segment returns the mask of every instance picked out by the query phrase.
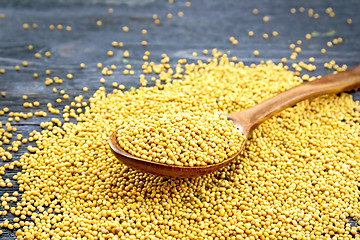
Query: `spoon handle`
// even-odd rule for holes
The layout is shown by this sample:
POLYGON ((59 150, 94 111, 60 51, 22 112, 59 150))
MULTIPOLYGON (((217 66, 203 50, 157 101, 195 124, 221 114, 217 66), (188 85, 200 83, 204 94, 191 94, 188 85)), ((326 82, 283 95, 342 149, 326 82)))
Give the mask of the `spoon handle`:
POLYGON ((296 104, 301 101, 327 94, 336 94, 344 91, 348 91, 360 88, 360 64, 355 67, 342 73, 328 75, 312 81, 301 84, 265 101, 253 107, 240 112, 230 113, 229 117, 237 120, 241 125, 244 134, 247 135, 260 124, 267 119, 275 115, 281 111, 296 104))

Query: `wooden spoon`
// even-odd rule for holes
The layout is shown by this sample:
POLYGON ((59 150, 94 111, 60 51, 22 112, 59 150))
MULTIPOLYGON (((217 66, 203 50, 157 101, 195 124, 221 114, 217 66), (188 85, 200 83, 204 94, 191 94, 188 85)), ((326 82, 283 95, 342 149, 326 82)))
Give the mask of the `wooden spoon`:
MULTIPOLYGON (((346 91, 354 90, 360 88, 360 65, 357 66, 347 71, 341 73, 328 75, 312 81, 303 83, 280 94, 244 111, 228 114, 228 119, 232 121, 244 135, 248 138, 253 130, 260 124, 267 119, 285 109, 292 106, 301 101, 327 94, 334 94, 346 91)), ((131 155, 123 150, 118 144, 116 136, 116 131, 110 136, 109 143, 110 147, 115 157, 129 167, 157 175, 166 177, 185 178, 200 176, 214 171, 228 164, 240 154, 244 146, 246 141, 244 141, 239 152, 231 157, 217 164, 190 167, 186 166, 179 166, 163 164, 145 160, 131 155)))

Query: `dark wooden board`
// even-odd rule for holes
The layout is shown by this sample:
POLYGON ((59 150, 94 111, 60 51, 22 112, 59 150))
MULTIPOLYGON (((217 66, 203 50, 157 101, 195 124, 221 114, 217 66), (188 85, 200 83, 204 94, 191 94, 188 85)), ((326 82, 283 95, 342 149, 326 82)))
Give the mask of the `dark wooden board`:
MULTIPOLYGON (((5 68, 5 74, 0 74, 0 92, 6 92, 6 98, 0 97, 0 110, 8 106, 12 112, 33 112, 46 109, 46 104, 50 102, 56 108, 61 108, 70 103, 70 99, 58 104, 54 102, 61 97, 60 93, 52 93, 52 88, 63 89, 72 99, 77 95, 81 94, 87 99, 102 85, 99 81, 102 72, 95 67, 99 61, 105 66, 116 65, 117 69, 111 77, 107 76, 105 86, 111 92, 113 82, 124 84, 127 88, 140 86, 138 76, 141 71, 142 57, 145 51, 151 51, 150 61, 160 61, 162 53, 166 53, 171 59, 172 66, 181 58, 187 58, 191 61, 206 60, 202 53, 203 49, 215 48, 248 64, 269 60, 279 62, 281 58, 290 56, 289 44, 302 39, 302 51, 296 60, 287 62, 291 69, 292 62, 307 61, 309 57, 315 57, 317 70, 309 75, 323 75, 333 72, 324 68, 323 64, 333 59, 340 65, 346 64, 350 67, 360 63, 360 17, 358 13, 360 9, 360 1, 316 0, 289 1, 281 0, 225 0, 193 0, 191 7, 185 7, 185 1, 175 0, 175 4, 170 4, 166 1, 143 1, 139 0, 101 1, 84 4, 85 1, 76 0, 57 1, 53 0, 41 1, 0 0, 0 12, 6 15, 5 19, 0 19, 0 68, 5 68), (50 77, 57 76, 63 78, 64 84, 45 86, 45 69, 51 69, 50 77), (23 108, 24 100, 20 97, 25 94, 29 96, 28 102, 39 101, 42 106, 29 109, 23 108), (68 26, 72 26, 72 31, 49 30, 49 24, 68 26), (124 76, 122 72, 127 64, 132 64, 136 76, 124 76), (345 41, 330 48, 326 47, 326 42, 341 36, 345 41), (35 59, 34 52, 43 53, 50 50, 52 57, 35 59), (271 31, 278 31, 279 36, 264 40, 261 35, 266 32, 271 35, 271 31), (307 12, 311 8, 321 16, 317 19, 309 18, 307 12), (290 14, 290 8, 298 9, 302 6, 306 8, 305 13, 290 14), (332 7, 337 16, 330 18, 325 12, 326 7, 332 7), (111 47, 112 41, 121 41, 125 45, 123 49, 111 47), (152 18, 153 14, 157 14, 162 22, 156 26, 152 18), (228 39, 233 35, 240 43, 234 47, 228 39), (304 39, 307 33, 320 34, 308 41, 304 39), (130 51, 130 58, 124 59, 122 55, 125 49, 130 51), (107 50, 114 50, 114 57, 107 57, 107 50), (25 31, 22 27, 23 23, 30 23, 30 28, 25 31), (122 30, 122 26, 128 26, 131 30, 126 34, 122 30), (261 20, 266 15, 271 18, 267 24, 261 20), (260 56, 253 57, 253 50, 260 50, 260 56), (251 14, 254 7, 259 9, 259 15, 251 14), (251 30, 255 32, 255 36, 251 38, 246 34, 251 30), (27 68, 21 67, 24 60, 30 62, 27 68), (141 35, 140 29, 147 29, 148 35, 141 35), (26 50, 29 43, 35 47, 33 51, 26 50), (74 75, 73 79, 65 79, 68 72, 74 75), (140 46, 143 40, 148 41, 148 47, 140 46), (85 70, 78 67, 82 61, 86 64, 85 70), (354 20, 351 26, 345 22, 347 18, 354 20), (320 54, 320 48, 327 48, 326 54, 320 54), (96 24, 96 20, 101 20, 103 24, 100 28, 96 24), (184 11, 184 17, 176 16, 179 11, 184 11), (174 14, 172 19, 165 18, 168 13, 174 14), (31 27, 34 22, 39 26, 36 30, 31 27), (85 86, 90 89, 86 93, 81 90, 85 86), (15 71, 15 65, 20 65, 20 71, 15 71), (115 9, 113 14, 108 13, 109 8, 115 9), (194 51, 198 52, 198 57, 191 56, 194 51), (40 76, 36 79, 32 78, 35 72, 40 76)), ((46 118, 37 117, 13 123, 25 137, 33 130, 40 130, 39 124, 59 115, 48 114, 46 118)), ((15 232, 3 229, 4 233, 0 239, 15 239, 15 232)), ((26 147, 21 147, 18 153, 14 154, 14 160, 19 160, 20 155, 26 152, 26 147)), ((0 189, 0 197, 5 191, 11 193, 18 189, 15 183, 13 188, 0 189)), ((3 179, 10 178, 20 169, 7 171, 3 179)), ((351 93, 356 101, 360 99, 359 92, 351 93)), ((6 123, 9 116, 0 116, 0 122, 6 123)), ((13 219, 9 213, 5 219, 13 219)), ((0 216, 0 222, 4 221, 4 217, 0 216)), ((6 163, 0 162, 1 167, 6 163)))

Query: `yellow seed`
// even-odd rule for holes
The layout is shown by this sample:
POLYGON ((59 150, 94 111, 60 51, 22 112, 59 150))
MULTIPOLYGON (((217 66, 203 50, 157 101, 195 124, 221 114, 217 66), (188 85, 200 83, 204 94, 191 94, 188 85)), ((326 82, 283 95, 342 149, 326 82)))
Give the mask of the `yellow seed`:
POLYGON ((146 46, 148 44, 147 41, 142 41, 141 44, 142 46, 146 46))
POLYGON ((248 34, 248 36, 252 37, 253 35, 254 37, 254 32, 253 31, 249 31, 248 34))
POLYGON ((300 7, 299 9, 299 13, 300 11, 301 13, 305 11, 305 8, 304 7, 300 7))
POLYGON ((268 39, 269 35, 266 33, 265 33, 262 35, 264 39, 268 39))
POLYGON ((53 31, 55 28, 55 26, 51 24, 50 26, 49 24, 49 30, 53 31))
POLYGON ((189 1, 188 0, 185 4, 186 7, 190 7, 191 6, 191 2, 189 1))
POLYGON ((66 31, 71 31, 72 29, 72 27, 70 26, 66 26, 65 30, 66 28, 66 31))
POLYGON ((185 14, 181 11, 179 11, 178 14, 179 17, 183 17, 184 15, 185 14))
POLYGON ((277 31, 273 31, 272 34, 275 38, 276 37, 278 36, 278 32, 277 31))
POLYGON ((26 30, 30 29, 29 28, 29 24, 25 23, 23 25, 23 29, 26 30))
POLYGON ((256 8, 252 10, 252 13, 255 15, 257 15, 259 11, 258 12, 258 8, 257 10, 256 8))
POLYGON ((101 20, 97 20, 96 23, 97 26, 102 26, 102 21, 101 20))
POLYGON ((310 8, 308 11, 308 15, 309 17, 313 17, 314 11, 314 10, 310 8))
POLYGON ((296 13, 296 9, 295 8, 291 8, 290 10, 291 14, 295 14, 296 13))
POLYGON ((67 77, 68 79, 72 79, 73 77, 74 76, 70 73, 66 75, 68 76, 67 77))
POLYGON ((296 44, 297 42, 297 45, 301 45, 302 43, 302 41, 301 40, 297 40, 296 44))
POLYGON ((352 25, 352 19, 350 18, 349 17, 346 21, 346 23, 350 25, 351 23, 352 25))
POLYGON ((51 53, 48 51, 47 52, 46 51, 44 55, 46 56, 44 57, 50 58, 51 57, 51 53))
POLYGON ((25 68, 26 67, 28 66, 28 62, 27 61, 23 61, 22 64, 25 68))
POLYGON ((305 37, 308 41, 309 40, 312 38, 311 34, 306 34, 305 37))
POLYGON ((263 22, 268 22, 270 19, 270 17, 268 16, 264 16, 263 18, 263 22))
POLYGON ((110 57, 114 55, 114 52, 112 51, 108 51, 107 54, 109 57, 110 57))
POLYGON ((327 14, 331 14, 329 13, 333 12, 333 9, 330 7, 329 7, 325 9, 325 13, 327 14))
POLYGON ((102 67, 102 63, 97 63, 97 68, 101 69, 102 67))
POLYGON ((85 64, 83 63, 81 63, 80 66, 81 69, 84 69, 85 68, 85 64))
POLYGON ((108 11, 109 14, 111 14, 115 11, 114 10, 113 8, 109 8, 108 11))
POLYGON ((168 13, 167 16, 168 19, 172 19, 173 15, 170 13, 168 13))
POLYGON ((154 22, 156 23, 154 24, 158 24, 156 25, 160 24, 160 20, 158 19, 157 18, 154 22))
POLYGON ((146 29, 142 29, 141 32, 144 36, 145 35, 147 34, 147 30, 146 29))
POLYGON ((28 45, 28 50, 33 50, 34 46, 33 48, 33 45, 28 45))
POLYGON ((129 30, 130 29, 126 26, 123 26, 122 29, 124 32, 128 32, 129 30))
POLYGON ((58 30, 62 30, 63 28, 64 27, 60 24, 58 24, 57 27, 58 30))
POLYGON ((41 56, 41 54, 40 53, 36 53, 34 54, 35 58, 39 59, 41 56))
POLYGON ((253 53, 254 56, 258 56, 259 55, 259 51, 257 50, 256 49, 253 53))
POLYGON ((129 51, 125 50, 127 51, 124 51, 123 56, 124 58, 128 58, 130 56, 129 51))

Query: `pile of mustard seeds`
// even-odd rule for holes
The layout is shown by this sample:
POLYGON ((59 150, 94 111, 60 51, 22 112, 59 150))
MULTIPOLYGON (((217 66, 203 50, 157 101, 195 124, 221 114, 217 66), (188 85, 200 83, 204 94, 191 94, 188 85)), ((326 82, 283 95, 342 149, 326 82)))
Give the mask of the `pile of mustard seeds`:
POLYGON ((121 148, 132 155, 139 158, 146 160, 164 164, 180 166, 201 166, 219 163, 229 158, 240 151, 244 141, 245 137, 225 115, 221 116, 207 113, 208 112, 186 112, 175 114, 156 114, 156 112, 149 118, 142 119, 130 118, 125 119, 121 126, 117 131, 117 140, 121 148))
POLYGON ((310 101, 304 101, 261 124, 253 133, 242 154, 230 165, 208 175, 190 179, 170 179, 140 172, 126 167, 113 156, 107 143, 110 135, 129 118, 146 119, 155 113, 159 114, 203 111, 212 114, 238 111, 248 108, 301 83, 301 79, 280 64, 267 63, 249 66, 228 61, 227 55, 215 57, 212 62, 184 65, 184 80, 174 80, 161 87, 145 87, 125 92, 117 90, 108 95, 102 87, 94 94, 84 112, 79 114, 77 124, 65 123, 60 127, 55 124, 44 125, 43 132, 34 132, 32 136, 38 145, 30 149, 34 153, 21 156, 22 172, 17 175, 19 190, 24 191, 16 213, 20 216, 31 216, 32 222, 26 221, 22 229, 17 231, 18 239, 203 239, 327 239, 334 237, 338 239, 360 238, 348 223, 348 218, 360 219, 359 193, 360 149, 360 102, 354 102, 349 94, 323 96, 310 101))

